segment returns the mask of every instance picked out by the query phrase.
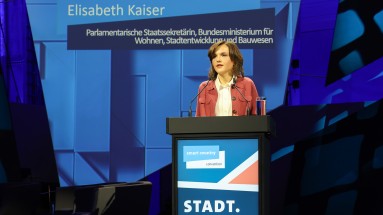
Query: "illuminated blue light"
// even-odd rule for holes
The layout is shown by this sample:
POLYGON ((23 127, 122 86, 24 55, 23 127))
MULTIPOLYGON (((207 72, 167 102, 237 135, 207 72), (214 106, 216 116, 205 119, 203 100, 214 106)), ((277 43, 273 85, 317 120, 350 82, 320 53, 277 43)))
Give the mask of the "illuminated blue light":
POLYGON ((374 20, 380 29, 383 34, 383 10, 381 11, 374 16, 374 20))
POLYGON ((336 25, 333 42, 332 50, 335 50, 344 46, 360 37, 364 32, 364 28, 363 24, 358 16, 355 11, 351 10, 345 12, 338 15, 337 18, 336 25))
POLYGON ((329 126, 341 120, 342 119, 346 118, 348 115, 347 111, 345 111, 329 120, 329 126))
POLYGON ((352 52, 342 59, 340 60, 339 65, 344 74, 350 74, 356 70, 357 69, 363 67, 363 62, 361 57, 358 51, 352 51, 352 52))
POLYGON ((274 161, 294 151, 294 145, 290 145, 292 146, 285 147, 279 150, 271 155, 271 161, 274 161))
POLYGON ((317 132, 315 131, 319 131, 323 129, 324 129, 326 120, 325 116, 323 117, 318 120, 317 121, 315 124, 314 131, 317 132))
POLYGON ((367 108, 362 109, 364 110, 358 112, 356 116, 357 118, 357 120, 363 120, 370 119, 376 117, 377 117, 380 112, 380 110, 379 105, 371 105, 372 104, 373 103, 368 102, 364 102, 364 107, 368 107, 370 104, 371 106, 367 108))
POLYGON ((368 81, 374 81, 372 80, 378 79, 383 77, 383 71, 381 71, 381 72, 371 79, 368 81))
POLYGON ((367 107, 371 105, 371 104, 375 104, 377 102, 375 101, 365 101, 364 103, 364 107, 367 107))

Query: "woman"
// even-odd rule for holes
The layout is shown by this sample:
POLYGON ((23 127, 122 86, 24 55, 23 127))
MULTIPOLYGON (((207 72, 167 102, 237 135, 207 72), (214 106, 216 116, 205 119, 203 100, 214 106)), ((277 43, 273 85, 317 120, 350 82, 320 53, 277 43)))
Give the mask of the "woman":
POLYGON ((254 83, 250 78, 244 77, 243 58, 239 49, 235 43, 226 41, 219 41, 211 46, 209 49, 208 54, 211 64, 208 76, 209 80, 201 83, 198 92, 200 92, 198 98, 196 112, 196 116, 227 116, 256 115, 256 110, 255 101, 258 96, 258 92, 254 83))

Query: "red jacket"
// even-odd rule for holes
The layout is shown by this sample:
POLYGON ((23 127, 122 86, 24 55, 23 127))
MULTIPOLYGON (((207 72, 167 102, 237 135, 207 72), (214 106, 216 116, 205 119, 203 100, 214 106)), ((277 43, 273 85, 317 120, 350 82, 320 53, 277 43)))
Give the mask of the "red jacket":
MULTIPOLYGON (((236 83, 237 89, 234 87, 231 88, 232 104, 232 108, 233 116, 237 116, 246 115, 247 106, 250 110, 250 115, 256 115, 256 98, 258 97, 258 93, 256 87, 254 83, 250 78, 244 77, 237 77, 236 83), (244 97, 238 92, 241 91, 244 97)), ((207 81, 205 81, 200 84, 198 92, 201 92, 198 97, 196 112, 196 116, 215 116, 215 108, 218 96, 218 93, 215 85, 215 81, 211 80, 206 87, 207 81), (203 88, 206 86, 205 90, 203 88), (203 90, 201 93, 202 88, 203 90)))

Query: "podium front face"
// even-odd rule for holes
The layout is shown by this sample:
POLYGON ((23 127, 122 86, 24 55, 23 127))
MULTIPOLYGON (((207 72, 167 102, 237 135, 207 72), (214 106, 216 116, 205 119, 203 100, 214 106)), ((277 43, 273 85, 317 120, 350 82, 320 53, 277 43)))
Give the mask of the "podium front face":
MULTIPOLYGON (((205 126, 201 126, 188 133, 189 128, 181 133, 173 134, 173 215, 196 214, 226 214, 251 215, 266 214, 266 203, 268 175, 264 168, 268 166, 268 156, 265 147, 268 143, 267 135, 263 132, 242 132, 234 130, 230 132, 211 131, 207 132, 197 130, 205 126)), ((198 121, 198 118, 190 119, 178 119, 187 124, 193 121, 198 121)), ((211 123, 219 123, 213 117, 211 123)), ((230 118, 226 123, 232 123, 230 118)))

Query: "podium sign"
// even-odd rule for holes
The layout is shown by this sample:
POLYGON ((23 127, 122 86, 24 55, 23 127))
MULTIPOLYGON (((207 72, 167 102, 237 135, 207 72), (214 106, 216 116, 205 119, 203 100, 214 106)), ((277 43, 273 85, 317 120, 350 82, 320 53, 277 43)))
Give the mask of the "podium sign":
POLYGON ((177 173, 178 177, 177 181, 178 205, 178 214, 246 214, 250 215, 259 210, 259 203, 258 156, 258 138, 240 139, 234 139, 183 139, 178 140, 177 150, 178 154, 177 162, 177 173))
POLYGON ((267 214, 268 172, 269 163, 268 146, 268 141, 270 122, 268 116, 249 116, 247 117, 223 117, 179 118, 167 119, 167 133, 173 136, 172 144, 173 150, 173 215, 196 214, 227 214, 250 215, 267 214))

